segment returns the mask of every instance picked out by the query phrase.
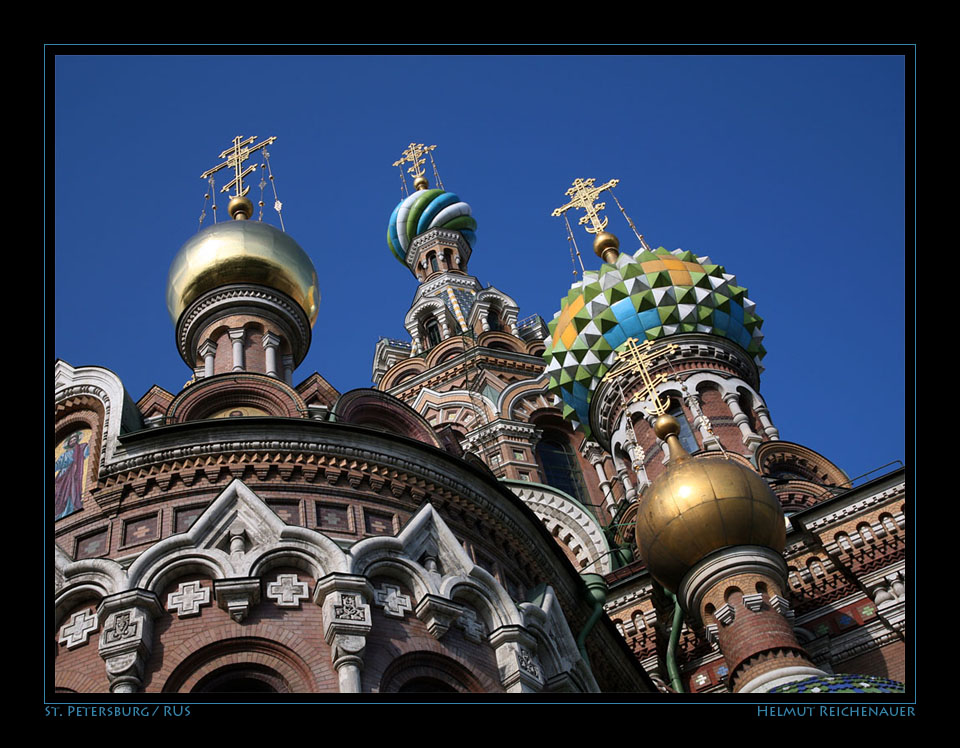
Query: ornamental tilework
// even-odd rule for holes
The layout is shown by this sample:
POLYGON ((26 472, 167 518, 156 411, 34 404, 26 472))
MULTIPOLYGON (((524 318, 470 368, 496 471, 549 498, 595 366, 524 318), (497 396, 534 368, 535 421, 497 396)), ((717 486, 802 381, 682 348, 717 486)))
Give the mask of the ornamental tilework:
POLYGON ((902 683, 882 678, 871 676, 841 674, 830 676, 819 676, 773 688, 769 693, 905 693, 905 688, 902 683))
POLYGON ((563 415, 589 433, 589 405, 594 389, 615 361, 617 350, 632 336, 640 341, 661 339, 677 333, 703 332, 726 338, 741 346, 759 363, 765 352, 762 345, 761 318, 755 314, 755 303, 746 297, 747 289, 738 285, 736 277, 703 257, 679 250, 671 252, 661 247, 654 251, 639 250, 633 257, 623 252, 613 264, 605 263, 599 271, 587 271, 562 301, 562 308, 548 325, 550 333, 544 354, 549 391, 563 399, 563 415))

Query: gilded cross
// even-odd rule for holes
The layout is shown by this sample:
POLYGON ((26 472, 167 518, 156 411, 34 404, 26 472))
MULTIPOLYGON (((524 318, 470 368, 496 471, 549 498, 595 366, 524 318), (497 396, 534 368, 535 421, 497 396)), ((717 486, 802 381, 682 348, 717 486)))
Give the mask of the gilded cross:
POLYGON ((226 192, 232 188, 236 187, 234 197, 244 196, 249 190, 249 186, 243 188, 243 179, 255 170, 257 165, 252 165, 245 170, 242 169, 243 164, 253 152, 273 143, 276 139, 275 135, 254 146, 249 145, 259 136, 252 136, 245 139, 238 135, 233 140, 233 145, 222 152, 219 157, 226 160, 202 174, 201 178, 206 179, 216 172, 226 167, 233 167, 235 175, 233 180, 221 188, 221 192, 226 192))
POLYGON ((418 144, 414 143, 410 143, 408 147, 402 153, 404 157, 393 163, 393 166, 399 166, 405 162, 409 161, 413 164, 408 168, 408 172, 415 178, 423 176, 425 170, 423 167, 425 160, 423 156, 436 148, 436 145, 425 146, 423 143, 418 144))
POLYGON ((619 179, 613 179, 598 187, 594 186, 594 178, 583 180, 578 178, 573 181, 573 186, 564 193, 573 199, 567 204, 554 210, 551 215, 557 217, 572 208, 583 209, 586 214, 579 219, 578 225, 583 225, 589 222, 593 225, 584 229, 589 233, 597 233, 604 229, 608 222, 608 218, 600 218, 598 213, 605 208, 605 203, 598 203, 594 202, 601 192, 612 188, 618 184, 619 179))
POLYGON ((652 402, 652 409, 646 409, 649 414, 658 416, 666 413, 669 407, 669 399, 662 400, 656 390, 657 385, 668 380, 664 374, 659 374, 652 378, 649 372, 648 364, 662 355, 668 354, 679 347, 675 344, 671 344, 654 353, 651 349, 655 341, 648 340, 638 346, 636 338, 629 338, 626 342, 626 348, 618 354, 618 359, 624 361, 627 370, 640 374, 644 386, 633 396, 632 400, 637 400, 642 397, 652 402))

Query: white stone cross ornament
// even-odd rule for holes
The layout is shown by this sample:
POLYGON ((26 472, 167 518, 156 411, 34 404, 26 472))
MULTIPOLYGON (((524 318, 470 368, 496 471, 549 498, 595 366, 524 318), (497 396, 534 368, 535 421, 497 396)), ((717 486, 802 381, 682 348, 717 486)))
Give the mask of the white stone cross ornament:
POLYGON ((167 602, 167 610, 176 611, 180 618, 198 615, 202 612, 199 607, 210 602, 210 588, 202 586, 199 581, 180 583, 177 591, 169 594, 167 602))
POLYGON ((91 632, 95 630, 98 625, 98 621, 96 613, 88 610, 79 612, 72 615, 70 621, 61 628, 59 642, 66 644, 68 649, 72 649, 86 642, 91 632))
POLYGON ((375 603, 384 608, 384 613, 389 616, 402 618, 405 612, 413 610, 410 597, 402 593, 399 587, 385 583, 381 588, 375 590, 375 603))
POLYGON ((279 607, 299 607, 301 600, 309 597, 309 588, 306 582, 299 581, 296 574, 280 574, 275 581, 267 585, 267 597, 273 599, 279 607))

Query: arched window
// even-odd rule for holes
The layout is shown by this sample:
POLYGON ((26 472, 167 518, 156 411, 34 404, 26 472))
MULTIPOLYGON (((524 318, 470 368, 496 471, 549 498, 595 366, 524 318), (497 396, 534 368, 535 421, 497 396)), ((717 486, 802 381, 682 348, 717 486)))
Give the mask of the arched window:
POLYGON ((436 253, 431 253, 428 258, 429 263, 431 268, 433 272, 439 272, 440 268, 438 263, 436 253))
POLYGON ((192 689, 192 693, 289 693, 291 689, 280 674, 271 668, 261 665, 250 663, 223 667, 218 669, 201 679, 192 689))
POLYGON ((567 493, 584 503, 589 503, 589 499, 584 485, 582 476, 576 456, 563 435, 549 432, 545 432, 536 448, 537 457, 543 473, 546 483, 567 493))
POLYGON ((503 329, 498 311, 494 308, 490 308, 487 315, 487 321, 490 331, 502 331, 503 329))
POLYGON ((431 318, 424 324, 428 344, 427 347, 431 348, 437 345, 441 342, 441 333, 439 324, 436 319, 431 318))
POLYGON ((688 453, 692 454, 696 452, 700 449, 692 430, 687 420, 682 407, 677 401, 672 400, 669 415, 673 416, 677 421, 680 427, 680 431, 678 435, 681 444, 688 453))

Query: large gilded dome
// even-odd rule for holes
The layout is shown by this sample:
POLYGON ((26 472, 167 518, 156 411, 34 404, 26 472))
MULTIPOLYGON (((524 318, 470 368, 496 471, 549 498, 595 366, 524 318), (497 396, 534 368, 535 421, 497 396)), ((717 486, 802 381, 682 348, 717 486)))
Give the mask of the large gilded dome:
POLYGON ((266 223, 247 220, 233 220, 209 226, 196 234, 184 244, 175 257, 170 268, 166 293, 168 310, 175 325, 184 310, 201 295, 217 287, 234 283, 253 283, 277 290, 292 298, 304 311, 312 326, 317 317, 320 297, 316 270, 308 255, 289 235, 266 223))
POLYGON ((599 271, 587 271, 562 301, 561 309, 548 326, 551 334, 546 343, 545 357, 550 391, 563 400, 563 415, 589 433, 589 409, 594 390, 615 361, 616 351, 632 336, 639 341, 660 339, 674 334, 701 332, 723 337, 739 345, 759 363, 765 352, 762 345, 761 318, 755 314, 755 305, 733 275, 706 257, 697 257, 692 252, 677 250, 671 252, 661 247, 652 251, 641 249, 633 256, 622 252, 613 263, 604 263, 599 271))

